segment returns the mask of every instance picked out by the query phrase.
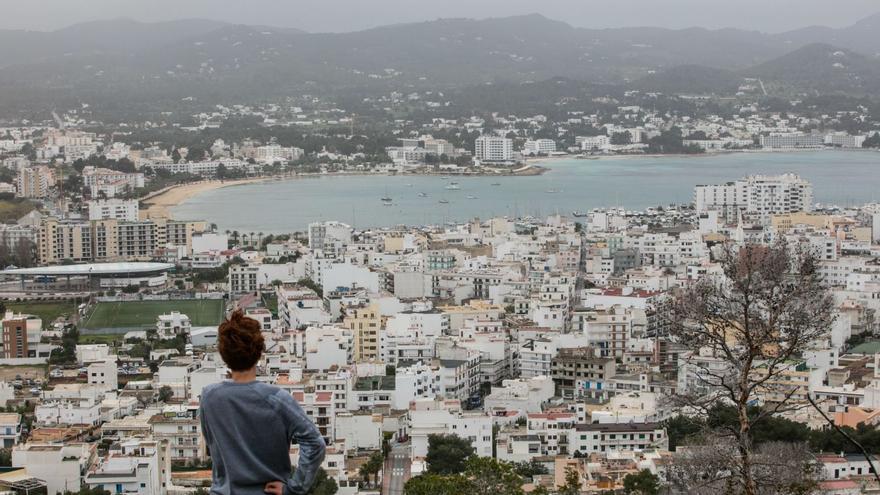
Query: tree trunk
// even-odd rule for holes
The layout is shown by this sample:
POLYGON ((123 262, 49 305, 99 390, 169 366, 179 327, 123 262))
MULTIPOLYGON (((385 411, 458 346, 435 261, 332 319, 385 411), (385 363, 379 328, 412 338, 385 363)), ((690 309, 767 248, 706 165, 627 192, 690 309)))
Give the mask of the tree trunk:
POLYGON ((738 405, 738 413, 740 426, 737 440, 740 457, 741 470, 743 489, 744 495, 757 495, 757 488, 751 468, 751 461, 750 421, 748 417, 748 406, 746 401, 742 401, 738 405))

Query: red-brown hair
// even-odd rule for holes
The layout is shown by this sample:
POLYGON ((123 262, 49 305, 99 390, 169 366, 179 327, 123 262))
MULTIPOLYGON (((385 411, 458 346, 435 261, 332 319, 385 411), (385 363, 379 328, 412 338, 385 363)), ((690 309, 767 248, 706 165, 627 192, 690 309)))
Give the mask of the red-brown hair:
POLYGON ((236 310, 219 325, 218 336, 218 349, 222 358, 229 368, 234 371, 244 371, 254 367, 259 360, 264 349, 264 339, 261 333, 260 323, 254 319, 245 316, 241 310, 236 310))

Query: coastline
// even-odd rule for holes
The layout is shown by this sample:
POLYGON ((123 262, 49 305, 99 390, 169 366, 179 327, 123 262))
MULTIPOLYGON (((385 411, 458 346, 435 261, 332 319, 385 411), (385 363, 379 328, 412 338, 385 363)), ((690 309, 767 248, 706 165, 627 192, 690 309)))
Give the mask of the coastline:
MULTIPOLYGON (((572 154, 527 159, 522 166, 512 170, 495 169, 473 174, 458 174, 446 171, 421 170, 416 172, 399 174, 349 171, 325 173, 299 173, 228 180, 208 180, 171 186, 138 199, 144 206, 141 211, 141 218, 172 218, 170 209, 184 203, 195 196, 218 189, 234 186, 273 181, 281 181, 321 177, 368 176, 386 176, 469 177, 523 177, 543 175, 555 162, 576 160, 588 163, 595 160, 617 161, 650 158, 696 158, 717 157, 735 154, 777 154, 800 153, 800 150, 727 150, 696 154, 638 154, 604 155, 581 158, 572 154)), ((806 152, 831 151, 837 150, 802 150, 806 152)), ((864 151, 862 150, 845 150, 849 151, 864 151)))
POLYGON ((401 174, 348 172, 316 173, 290 174, 227 180, 220 180, 212 179, 191 183, 174 185, 151 193, 137 200, 146 207, 141 209, 141 219, 164 218, 171 218, 170 208, 175 207, 198 195, 218 189, 240 185, 283 180, 291 180, 329 176, 395 176, 416 175, 420 176, 479 177, 489 177, 502 176, 515 177, 520 176, 524 177, 541 175, 548 170, 536 164, 526 163, 522 167, 503 173, 460 174, 444 172, 401 174))
POLYGON ((840 151, 851 152, 868 152, 872 150, 856 148, 842 150, 822 148, 823 149, 740 149, 707 151, 703 153, 652 153, 608 154, 584 156, 572 154, 542 157, 528 159, 527 163, 539 165, 545 163, 550 164, 558 161, 573 160, 580 160, 586 162, 598 160, 626 160, 644 158, 680 158, 684 159, 695 158, 716 157, 737 154, 751 155, 756 154, 791 154, 821 152, 836 152, 840 151))
POLYGON ((142 219, 165 218, 171 218, 170 208, 177 206, 194 197, 207 192, 231 186, 255 183, 273 180, 273 178, 260 177, 253 178, 226 180, 207 180, 193 183, 181 184, 168 187, 152 193, 138 200, 147 207, 141 209, 141 215, 142 219))

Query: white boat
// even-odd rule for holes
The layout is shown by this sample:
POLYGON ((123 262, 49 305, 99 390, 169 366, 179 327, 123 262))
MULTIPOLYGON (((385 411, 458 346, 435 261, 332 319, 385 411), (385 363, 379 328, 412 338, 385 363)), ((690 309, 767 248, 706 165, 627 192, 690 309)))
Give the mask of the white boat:
POLYGON ((466 197, 468 198, 466 199, 472 200, 479 199, 475 196, 470 195, 466 197))
POLYGON ((417 194, 419 195, 417 196, 422 197, 427 197, 427 194, 423 192, 421 192, 417 194))
POLYGON ((445 189, 450 190, 459 190, 460 188, 459 184, 456 182, 452 182, 446 186, 445 185, 445 189))

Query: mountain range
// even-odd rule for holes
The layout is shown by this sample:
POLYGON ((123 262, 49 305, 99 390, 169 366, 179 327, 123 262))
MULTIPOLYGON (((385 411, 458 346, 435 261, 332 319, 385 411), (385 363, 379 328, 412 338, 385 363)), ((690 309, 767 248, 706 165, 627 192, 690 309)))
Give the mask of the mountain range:
POLYGON ((606 29, 585 29, 536 15, 478 20, 450 19, 395 25, 348 33, 310 33, 294 29, 237 25, 197 19, 147 24, 125 19, 90 22, 50 32, 0 30, 0 93, 6 98, 49 98, 56 103, 116 96, 123 100, 192 96, 231 98, 278 96, 305 89, 358 88, 451 88, 489 83, 539 81, 560 77, 594 83, 665 92, 732 93, 746 77, 760 78, 773 91, 801 91, 870 94, 880 86, 880 13, 843 28, 809 27, 776 35, 737 29, 666 29, 646 27, 606 29))

